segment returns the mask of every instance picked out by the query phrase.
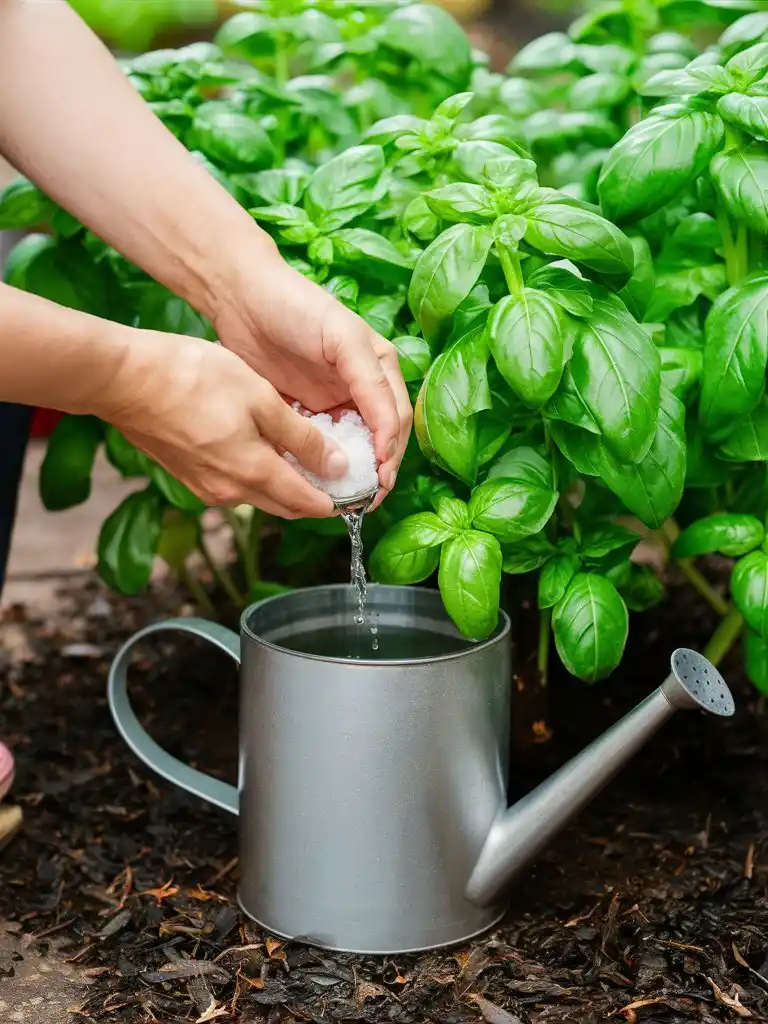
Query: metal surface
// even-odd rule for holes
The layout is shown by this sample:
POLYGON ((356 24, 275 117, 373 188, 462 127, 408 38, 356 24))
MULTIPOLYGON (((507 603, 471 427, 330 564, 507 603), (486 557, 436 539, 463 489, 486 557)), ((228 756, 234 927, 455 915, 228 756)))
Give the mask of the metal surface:
POLYGON ((367 510, 375 499, 379 489, 374 489, 361 492, 357 494, 344 498, 334 498, 333 501, 336 508, 342 511, 367 510))
POLYGON ((466 889, 468 898, 479 905, 489 905, 550 840, 584 808, 677 710, 700 710, 723 716, 734 714, 734 703, 725 681, 709 661, 696 652, 680 649, 672 655, 672 673, 662 685, 631 712, 533 791, 498 817, 466 889))
MULTIPOLYGON (((505 615, 491 640, 430 658, 391 660, 329 658, 287 650, 293 638, 309 632, 346 629, 356 609, 356 593, 348 586, 314 588, 274 597, 246 611, 241 622, 242 643, 239 780, 241 905, 247 914, 275 934, 335 949, 376 954, 414 951, 462 942, 496 923, 503 911, 499 902, 505 885, 679 707, 708 707, 695 682, 708 666, 690 652, 676 652, 672 677, 639 707, 515 807, 507 810, 506 790, 511 680, 509 623, 505 615)), ((135 718, 126 693, 126 670, 134 644, 162 629, 181 629, 210 639, 237 660, 239 641, 230 631, 198 620, 180 620, 144 630, 123 647, 109 673, 110 706, 123 736, 135 752, 160 774, 225 809, 236 810, 236 791, 181 764, 152 742, 135 718)), ((368 598, 384 638, 391 629, 410 628, 460 639, 436 592, 421 589, 372 586, 368 598)), ((727 689, 717 673, 711 676, 721 702, 727 689)))

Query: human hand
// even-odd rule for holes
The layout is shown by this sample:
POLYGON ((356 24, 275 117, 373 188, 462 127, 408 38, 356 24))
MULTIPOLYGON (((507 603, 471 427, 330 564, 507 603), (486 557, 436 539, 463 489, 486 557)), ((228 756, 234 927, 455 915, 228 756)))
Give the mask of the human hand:
POLYGON ((381 486, 385 494, 394 487, 397 471, 405 451, 412 423, 412 410, 394 346, 323 289, 287 265, 275 250, 257 270, 240 271, 228 286, 211 318, 223 345, 243 359, 282 394, 313 412, 332 411, 340 407, 355 406, 373 433, 381 486))
POLYGON ((218 345, 190 337, 133 330, 119 378, 110 389, 117 399, 98 413, 117 427, 127 438, 212 507, 249 504, 286 519, 327 517, 334 513, 333 500, 310 485, 275 449, 290 450, 304 467, 325 478, 338 478, 347 470, 347 459, 337 446, 282 400, 273 386, 250 369, 238 356, 218 345))

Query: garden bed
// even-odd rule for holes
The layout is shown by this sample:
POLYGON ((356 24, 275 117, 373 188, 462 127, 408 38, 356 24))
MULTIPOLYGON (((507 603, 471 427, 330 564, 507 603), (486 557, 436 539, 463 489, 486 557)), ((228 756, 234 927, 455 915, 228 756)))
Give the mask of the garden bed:
MULTIPOLYGON (((51 943, 77 966, 88 986, 72 1020, 105 1022, 298 1020, 435 1021, 453 1024, 484 1019, 495 1024, 570 1022, 768 1020, 768 720, 733 666, 725 667, 739 699, 739 713, 730 723, 680 715, 555 845, 517 889, 505 926, 462 950, 384 960, 338 955, 277 942, 250 925, 236 909, 235 821, 170 788, 146 771, 118 740, 105 704, 107 661, 125 635, 155 617, 178 611, 179 599, 169 593, 129 600, 107 597, 96 583, 70 593, 67 614, 33 628, 19 611, 2 625, 4 657, 0 720, 20 759, 16 797, 26 808, 26 831, 0 859, 0 920, 17 923, 27 937, 22 956, 31 957, 51 943)), ((227 659, 185 641, 163 644, 163 657, 151 655, 135 671, 135 700, 155 736, 200 767, 232 780, 236 765, 236 680, 227 659)), ((642 637, 635 633, 622 668, 609 682, 592 688, 561 675, 554 680, 555 737, 522 789, 574 751, 661 681, 671 648, 707 635, 708 612, 690 601, 687 591, 676 591, 642 637)), ((6 983, 20 962, 0 963, 6 983)))

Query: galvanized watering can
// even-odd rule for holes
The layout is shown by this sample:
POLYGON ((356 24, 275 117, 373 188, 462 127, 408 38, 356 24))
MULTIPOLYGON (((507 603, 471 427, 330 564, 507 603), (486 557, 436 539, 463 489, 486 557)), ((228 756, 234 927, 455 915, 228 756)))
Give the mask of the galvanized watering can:
POLYGON ((328 948, 370 954, 399 953, 459 943, 489 928, 504 915, 503 893, 509 882, 678 709, 695 709, 726 717, 734 711, 732 696, 718 671, 701 655, 683 649, 673 654, 671 674, 649 698, 519 803, 508 808, 506 789, 511 682, 510 623, 504 614, 493 638, 476 646, 463 641, 447 617, 438 592, 414 588, 370 587, 368 608, 379 621, 379 650, 358 659, 318 653, 317 638, 347 635, 357 604, 353 587, 327 586, 280 595, 249 608, 243 615, 240 638, 223 626, 197 619, 172 620, 140 630, 119 652, 110 670, 109 700, 117 726, 131 749, 161 776, 240 818, 240 903, 246 914, 274 934, 328 948), (176 760, 156 744, 143 729, 131 708, 125 682, 132 650, 142 640, 167 631, 183 631, 208 639, 241 666, 239 791, 176 760), (405 631, 421 638, 420 657, 398 658, 397 638, 405 631))

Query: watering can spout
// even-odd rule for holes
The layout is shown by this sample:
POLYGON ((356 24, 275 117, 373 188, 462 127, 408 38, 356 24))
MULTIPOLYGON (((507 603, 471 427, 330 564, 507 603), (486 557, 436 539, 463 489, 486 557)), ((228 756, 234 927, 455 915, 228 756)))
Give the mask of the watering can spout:
POLYGON ((580 812, 677 710, 698 710, 727 718, 735 712, 733 699, 722 676, 706 658, 693 651, 681 649, 672 654, 670 675, 660 687, 620 721, 518 803, 500 814, 492 827, 467 885, 466 897, 477 906, 491 906, 507 885, 548 843, 568 822, 580 812))

